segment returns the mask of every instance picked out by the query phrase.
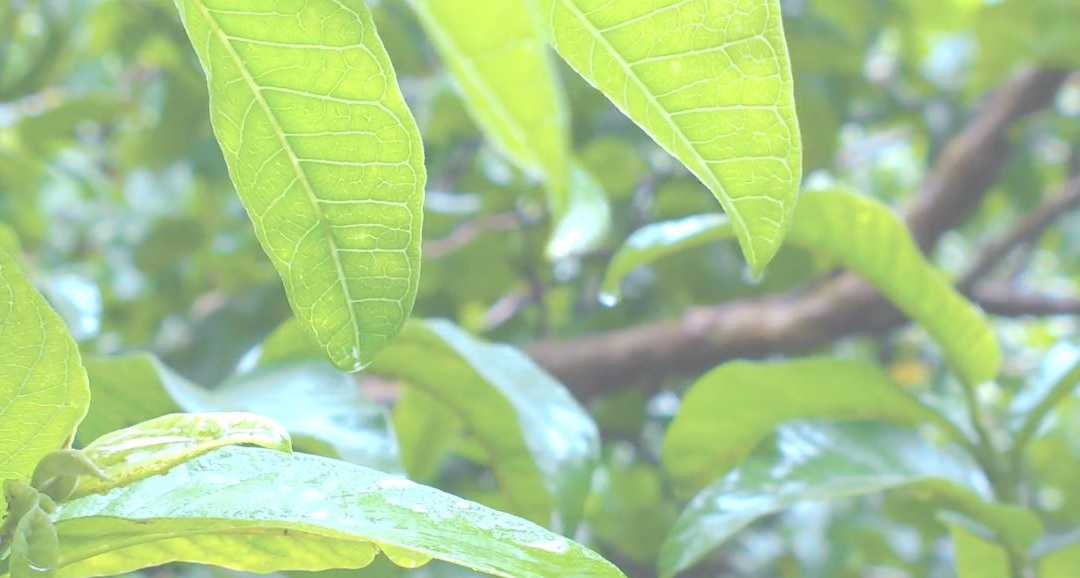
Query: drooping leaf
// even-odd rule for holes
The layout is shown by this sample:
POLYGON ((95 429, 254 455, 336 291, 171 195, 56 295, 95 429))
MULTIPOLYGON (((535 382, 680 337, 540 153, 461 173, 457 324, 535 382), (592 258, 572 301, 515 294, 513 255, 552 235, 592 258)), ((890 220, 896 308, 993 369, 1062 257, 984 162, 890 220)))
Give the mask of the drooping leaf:
POLYGON ((598 459, 599 435, 595 424, 564 387, 519 351, 508 346, 484 343, 447 321, 415 321, 408 323, 399 337, 379 357, 371 367, 371 372, 403 380, 408 386, 420 388, 455 413, 486 453, 486 458, 514 512, 546 525, 554 519, 558 528, 570 533, 579 520, 592 475, 598 459))
POLYGON ((566 210, 554 215, 554 230, 545 251, 549 259, 554 260, 581 255, 597 248, 602 244, 610 229, 611 221, 611 209, 607 198, 596 178, 580 165, 575 165, 572 170, 566 210))
MULTIPOLYGON (((807 191, 802 196, 787 238, 790 243, 825 252, 870 282, 905 314, 925 327, 941 345, 954 369, 966 384, 980 383, 996 376, 1000 363, 1000 353, 995 335, 981 312, 955 290, 945 277, 925 259, 902 222, 891 211, 874 200, 848 191, 807 191)), ((619 281, 632 269, 677 251, 732 236, 729 221, 713 215, 701 215, 674 222, 649 225, 635 232, 615 256, 604 283, 605 294, 617 298, 619 281)))
POLYGON ((761 447, 737 469, 717 480, 695 496, 677 520, 662 549, 659 566, 661 576, 670 577, 692 566, 704 556, 754 521, 804 501, 831 500, 899 489, 911 492, 935 507, 958 511, 980 521, 1014 541, 1029 544, 1041 531, 1038 519, 1030 511, 989 504, 966 486, 974 470, 958 458, 930 444, 913 430, 878 423, 821 424, 793 423, 780 429, 775 442, 761 447))
POLYGON ((282 277, 291 305, 306 332, 316 340, 336 367, 349 371, 362 367, 398 331, 412 309, 418 285, 423 189, 426 180, 420 136, 397 86, 394 72, 364 2, 331 0, 286 0, 269 4, 235 0, 176 0, 186 29, 208 77, 213 125, 233 180, 253 222, 259 240, 282 277))
POLYGON ((511 161, 545 183, 549 196, 549 206, 554 213, 564 212, 569 203, 567 191, 570 180, 570 149, 566 102, 548 50, 540 19, 531 0, 490 0, 479 11, 474 0, 408 0, 427 34, 453 76, 473 117, 487 136, 511 161))
POLYGON ((491 575, 518 578, 543 578, 557 576, 620 577, 623 573, 591 551, 528 522, 405 480, 342 462, 301 454, 287 454, 254 448, 225 448, 123 489, 74 501, 61 508, 56 526, 63 546, 60 576, 70 578, 116 574, 174 561, 196 562, 261 573, 283 570, 319 570, 333 568, 360 568, 369 564, 380 550, 405 567, 415 567, 433 558, 472 568, 491 575))
POLYGON ((139 480, 164 473, 180 464, 190 461, 215 449, 232 445, 249 444, 291 453, 291 441, 287 432, 275 422, 261 416, 245 413, 207 413, 203 414, 172 414, 153 419, 131 427, 106 434, 87 445, 82 451, 107 477, 81 477, 71 499, 128 485, 139 480))
POLYGON ((86 413, 90 398, 90 391, 77 347, 64 324, 20 270, 14 257, 0 246, 0 386, 0 479, 28 479, 39 460, 51 451, 61 448, 74 432, 77 425, 86 413))
POLYGON ((730 216, 741 247, 753 271, 761 272, 779 249, 794 208, 801 178, 801 143, 795 111, 792 80, 778 0, 734 0, 726 2, 689 2, 678 0, 542 0, 554 44, 560 55, 582 76, 601 91, 666 150, 690 169, 713 193, 730 216))
POLYGON ((383 407, 363 395, 352 376, 340 372, 321 360, 321 355, 295 322, 283 325, 295 340, 295 347, 307 347, 304 354, 283 354, 282 359, 230 378, 211 390, 189 382, 149 355, 143 354, 104 358, 89 358, 87 365, 95 398, 85 423, 101 433, 177 411, 196 412, 248 412, 268 417, 288 429, 296 450, 335 457, 387 472, 401 472, 396 445, 383 407))
POLYGON ((59 545, 57 532, 50 517, 42 508, 35 506, 20 520, 16 528, 11 547, 11 553, 9 561, 11 578, 52 578, 56 575, 59 557, 59 545))
POLYGON ((764 439, 784 422, 797 419, 880 420, 904 424, 935 423, 952 433, 957 431, 945 418, 907 393, 874 364, 826 358, 808 358, 782 362, 732 362, 721 365, 698 380, 684 396, 680 410, 666 432, 663 444, 663 464, 679 488, 694 491, 709 483, 739 463, 764 439))

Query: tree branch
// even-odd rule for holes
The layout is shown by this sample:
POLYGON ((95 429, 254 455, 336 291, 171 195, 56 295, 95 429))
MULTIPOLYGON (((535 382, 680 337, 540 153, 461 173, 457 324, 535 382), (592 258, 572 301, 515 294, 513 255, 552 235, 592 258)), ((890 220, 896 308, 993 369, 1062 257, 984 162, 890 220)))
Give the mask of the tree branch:
MULTIPOLYGON (((868 284, 847 272, 817 287, 792 293, 725 303, 715 307, 689 310, 679 319, 651 323, 568 341, 542 341, 529 346, 526 351, 541 365, 565 382, 581 400, 596 397, 642 382, 655 386, 666 377, 698 374, 725 360, 807 352, 852 334, 884 331, 903 323, 905 319, 868 284)), ((972 212, 1001 173, 1011 153, 1006 132, 1019 119, 1050 104, 1066 75, 1059 71, 1025 71, 1015 76, 947 146, 905 216, 918 245, 928 252, 945 232, 957 226, 972 212)))

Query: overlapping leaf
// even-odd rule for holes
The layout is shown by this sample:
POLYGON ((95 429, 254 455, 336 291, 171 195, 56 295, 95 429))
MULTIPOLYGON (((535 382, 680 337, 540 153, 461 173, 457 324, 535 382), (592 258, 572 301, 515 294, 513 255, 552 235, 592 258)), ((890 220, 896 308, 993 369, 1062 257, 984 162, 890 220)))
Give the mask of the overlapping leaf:
POLYGON ((401 565, 412 568, 435 558, 497 576, 512 578, 544 578, 554 576, 617 578, 624 575, 595 553, 526 521, 454 497, 437 490, 351 464, 300 454, 291 455, 257 448, 225 448, 175 468, 164 474, 103 495, 89 496, 62 506, 56 527, 61 541, 60 576, 67 578, 112 575, 175 561, 196 562, 255 572, 365 567, 381 551, 401 565))
POLYGON ((335 457, 386 472, 400 472, 397 448, 384 409, 364 396, 351 376, 337 371, 328 364, 312 357, 318 355, 296 324, 288 324, 298 344, 308 348, 306 357, 277 361, 229 379, 210 390, 192 383, 171 371, 150 355, 140 354, 108 358, 88 358, 87 363, 94 400, 80 433, 87 440, 115 429, 177 411, 198 412, 242 411, 268 416, 289 430, 297 450, 335 457))
MULTIPOLYGON (((826 252, 870 282, 908 316, 925 327, 941 345, 953 367, 965 383, 974 384, 996 377, 1000 363, 1000 351, 993 331, 980 311, 957 292, 943 275, 927 262, 902 222, 890 210, 871 199, 848 191, 809 191, 802 195, 788 238, 791 243, 826 252)), ((701 215, 674 222, 653 224, 637 230, 615 256, 604 283, 605 293, 616 296, 620 279, 632 269, 679 250, 731 236, 730 222, 713 215, 701 215)))
POLYGON ((570 173, 570 147, 567 122, 567 105, 550 57, 540 20, 532 0, 489 0, 479 11, 474 0, 408 0, 427 34, 455 79, 474 118, 487 136, 509 159, 545 183, 550 195, 550 207, 556 212, 565 211, 570 173))
POLYGON ((15 258, 7 251, 8 247, 0 246, 0 378, 0 479, 27 479, 40 459, 48 453, 61 447, 72 435, 78 423, 86 413, 90 398, 86 374, 82 366, 77 346, 62 321, 20 270, 15 258))
POLYGON ((554 519, 558 527, 569 533, 579 520, 599 451, 599 435, 595 424, 564 387, 519 351, 508 346, 483 343, 447 321, 414 321, 406 325, 400 336, 381 354, 369 370, 375 373, 403 380, 408 386, 420 388, 454 413, 480 444, 513 511, 535 521, 547 524, 554 519))
POLYGON ((663 446, 663 462, 672 479, 683 489, 694 490, 701 488, 736 465, 781 424, 789 420, 810 418, 847 420, 876 419, 905 424, 933 423, 941 425, 951 432, 957 431, 946 419, 893 383, 886 374, 872 364, 826 358, 811 358, 777 363, 733 362, 722 365, 699 379, 685 395, 679 412, 666 433, 663 446))
POLYGON ((973 469, 954 456, 933 446, 912 430, 875 423, 824 424, 794 423, 780 429, 775 443, 761 448, 729 475, 716 481, 694 497, 680 516, 664 545, 659 562, 660 575, 668 577, 687 569, 752 522, 803 501, 838 499, 897 489, 906 489, 936 507, 957 511, 980 521, 1009 540, 1026 546, 1042 531, 1038 519, 1031 511, 988 503, 966 486, 973 469))
POLYGON ((755 273, 763 270, 779 248, 792 214, 801 178, 801 142, 795 111, 792 79, 778 0, 733 0, 725 2, 689 2, 681 0, 542 0, 556 49, 567 62, 699 178, 713 192, 731 218, 740 245, 755 273))
POLYGON ((397 332, 411 311, 418 284, 423 188, 426 179, 419 133, 397 86, 394 72, 364 2, 329 0, 284 0, 272 3, 254 3, 244 0, 176 0, 185 26, 208 77, 213 125, 233 180, 255 226, 256 234, 281 276, 291 304, 303 326, 339 369, 358 370, 397 332))
POLYGON ((215 449, 231 445, 249 444, 291 453, 291 440, 287 432, 279 425, 265 417, 247 413, 206 413, 202 414, 170 414, 103 435, 82 449, 82 454, 106 475, 101 477, 81 477, 72 497, 78 497, 128 485, 139 480, 164 473, 176 466, 190 461, 215 449))

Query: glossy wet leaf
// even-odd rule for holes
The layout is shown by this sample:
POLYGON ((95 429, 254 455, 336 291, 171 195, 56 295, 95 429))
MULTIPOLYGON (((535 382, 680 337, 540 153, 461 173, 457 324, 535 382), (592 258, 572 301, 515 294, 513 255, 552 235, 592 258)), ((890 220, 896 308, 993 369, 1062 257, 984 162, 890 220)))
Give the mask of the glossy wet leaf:
POLYGON ((793 85, 778 0, 733 0, 725 2, 687 2, 683 0, 541 0, 556 50, 571 66, 703 182, 717 198, 731 219, 740 245, 753 271, 761 272, 778 250, 790 221, 800 184, 802 153, 793 93, 793 85))
MULTIPOLYGON (((966 384, 975 384, 994 378, 1000 365, 1000 351, 994 334, 982 312, 960 295, 944 276, 926 260, 903 223, 893 212, 873 199, 843 190, 805 192, 802 196, 786 240, 790 243, 826 253, 870 282, 906 315, 925 327, 943 348, 953 368, 966 384)), ((674 252, 732 236, 731 222, 714 215, 702 215, 671 222, 648 225, 635 232, 614 257, 604 284, 606 294, 617 296, 619 281, 631 270, 674 252)))
POLYGON ((764 445, 736 470, 711 484, 693 498, 676 522, 662 549, 659 566, 661 576, 672 576, 692 566, 739 531, 760 518, 786 509, 799 502, 840 499, 890 490, 905 489, 936 507, 958 511, 1008 535, 1010 539, 1029 544, 1041 530, 1037 517, 1029 511, 994 505, 985 501, 966 486, 974 470, 955 454, 936 447, 910 429, 878 423, 815 424, 798 422, 781 428, 774 443, 764 445))
POLYGON ((259 366, 246 373, 234 376, 210 389, 194 384, 173 372, 151 355, 142 354, 105 358, 90 358, 87 365, 95 400, 85 423, 106 431, 173 412, 248 412, 268 417, 289 430, 296 450, 339 458, 384 471, 401 472, 396 444, 385 412, 380 405, 363 394, 354 376, 340 372, 321 360, 321 356, 296 323, 283 324, 297 348, 307 348, 295 355, 283 354, 281 360, 259 366))
POLYGON ((579 520, 599 451, 599 436, 596 425, 562 385, 519 351, 509 346, 487 343, 473 337, 449 322, 440 320, 423 321, 415 320, 409 323, 398 338, 381 354, 369 370, 375 373, 402 380, 408 386, 422 389, 453 412, 479 444, 513 512, 546 525, 555 520, 555 527, 570 533, 579 520))
POLYGON ((51 578, 56 575, 59 559, 59 544, 56 530, 48 514, 39 507, 33 507, 20 521, 17 525, 11 546, 9 565, 11 578, 51 578))
POLYGON ((579 165, 574 165, 569 188, 567 205, 565 210, 553 216, 554 227, 551 238, 546 248, 547 257, 553 260, 582 255, 600 247, 609 233, 611 225, 611 209, 605 193, 593 175, 579 165))
POLYGON ((781 362, 731 362, 721 365, 698 380, 685 394, 680 410, 666 432, 663 444, 663 464, 678 488, 695 491, 738 464, 764 439, 784 422, 796 419, 866 420, 875 419, 904 424, 934 423, 942 426, 951 433, 956 431, 941 415, 906 392, 873 364, 826 358, 810 358, 781 362))
POLYGON ((398 562, 410 567, 434 558, 507 578, 545 578, 554 576, 619 577, 623 574, 591 551, 528 522, 409 481, 355 465, 313 456, 236 447, 221 449, 164 473, 103 495, 89 496, 61 507, 57 527, 64 549, 61 560, 63 578, 116 574, 173 561, 197 562, 262 573, 283 570, 319 570, 333 568, 360 568, 369 564, 380 549, 393 553, 398 562))
POLYGON ((423 190, 426 179, 420 135, 398 89, 394 72, 364 2, 329 0, 285 0, 270 4, 236 0, 176 0, 183 21, 208 78, 213 126, 235 184, 262 245, 282 277, 292 307, 303 327, 336 366, 344 370, 358 370, 398 331, 412 309, 418 285, 423 190))
POLYGON ((565 98, 551 59, 540 18, 531 0, 488 0, 479 11, 474 0, 408 0, 425 31, 459 87, 467 107, 487 138, 518 166, 544 182, 549 194, 549 206, 554 213, 564 212, 568 204, 568 185, 570 181, 570 145, 565 98))
POLYGON ((218 448, 241 444, 255 445, 287 453, 291 451, 291 443, 288 433, 279 425, 265 417, 247 413, 205 413, 201 414, 172 414, 153 419, 134 426, 106 434, 87 445, 82 452, 104 472, 108 479, 84 477, 79 481, 72 498, 103 492, 149 477, 161 474, 180 464, 187 462, 218 448))
POLYGON ((61 447, 70 437, 85 414, 90 400, 90 391, 77 347, 64 324, 19 268, 16 258, 0 246, 0 379, 0 480, 12 478, 28 479, 39 460, 48 453, 61 447))

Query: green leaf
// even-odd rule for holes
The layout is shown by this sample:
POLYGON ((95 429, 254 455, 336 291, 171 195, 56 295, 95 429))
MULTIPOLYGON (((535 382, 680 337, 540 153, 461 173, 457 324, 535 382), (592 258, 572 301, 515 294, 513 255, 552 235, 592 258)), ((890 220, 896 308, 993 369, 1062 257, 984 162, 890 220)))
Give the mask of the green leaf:
POLYGON ((411 311, 419 281, 423 188, 426 180, 420 136, 397 86, 394 73, 364 2, 331 0, 287 0, 264 5, 242 0, 176 0, 186 29, 205 70, 209 83, 212 122, 233 180, 253 222, 259 239, 281 276, 292 307, 307 332, 336 366, 349 372, 360 368, 397 333, 411 311))
POLYGON ((604 191, 593 175, 580 165, 574 165, 569 190, 568 204, 565 211, 554 215, 554 230, 545 251, 551 261, 581 255, 600 247, 611 229, 611 209, 604 191))
POLYGON ((1008 556, 1006 550, 1001 546, 985 539, 959 525, 951 524, 950 528, 955 554, 957 578, 1010 578, 1008 556))
POLYGON ((252 448, 226 448, 106 495, 88 497, 62 506, 56 526, 63 544, 61 577, 72 578, 115 574, 174 561, 196 562, 255 572, 365 567, 380 549, 403 566, 414 567, 434 557, 496 576, 523 578, 570 576, 605 578, 624 576, 613 566, 585 548, 523 520, 454 497, 437 490, 351 464, 303 454, 287 454, 252 448))
POLYGON ((672 576, 690 567, 752 522, 801 502, 838 499, 897 489, 910 491, 934 507, 958 511, 981 521, 1012 539, 1029 543, 1041 530, 1037 516, 1026 510, 998 506, 984 501, 965 485, 974 472, 972 467, 927 442, 913 430, 879 423, 817 424, 793 423, 779 430, 775 444, 764 445, 730 475, 719 479, 695 496, 677 520, 662 549, 659 564, 660 576, 672 576))
POLYGON ((709 188, 731 218, 741 248, 755 274, 763 270, 778 250, 792 215, 801 178, 801 147, 793 93, 793 85, 778 0, 733 0, 725 2, 688 3, 683 0, 544 0, 554 44, 561 56, 709 188))
POLYGON ((447 321, 417 321, 409 322, 398 338, 384 351, 370 368, 371 372, 403 380, 408 386, 420 388, 454 413, 478 441, 513 511, 545 525, 554 520, 557 528, 569 533, 577 525, 598 457, 599 435, 595 424, 564 387, 522 353, 512 347, 482 342, 447 321))
POLYGON ((567 189, 570 179, 570 150, 567 105, 549 53, 540 20, 532 0, 489 0, 479 10, 474 0, 409 0, 410 4, 436 49, 452 74, 470 112, 485 134, 511 161, 545 183, 549 194, 549 205, 554 213, 564 212, 568 204, 567 189))
POLYGON ((11 547, 10 570, 12 578, 52 578, 56 573, 59 557, 59 546, 57 532, 49 515, 38 506, 33 506, 20 521, 16 528, 11 547))
POLYGON ((673 481, 682 489, 693 491, 699 489, 741 462, 755 447, 781 424, 790 420, 808 418, 843 420, 875 419, 904 424, 935 423, 962 440, 962 435, 942 416, 906 392, 873 364, 825 358, 809 358, 783 362, 769 363, 736 361, 721 365, 698 380, 685 394, 680 410, 666 432, 663 444, 663 462, 673 481))
POLYGON ((153 419, 131 427, 106 434, 85 447, 81 452, 105 473, 106 479, 85 477, 80 479, 71 499, 128 485, 136 481, 163 473, 178 465, 192 460, 215 449, 231 445, 250 444, 291 453, 291 441, 288 434, 281 426, 261 416, 245 413, 209 413, 205 414, 172 414, 153 419))
POLYGON ((90 391, 77 346, 62 321, 19 269, 14 257, 0 247, 0 387, 0 479, 28 479, 39 460, 51 451, 61 448, 71 437, 86 412, 90 399, 90 391))
MULTIPOLYGON (((925 327, 943 348, 952 366, 966 384, 975 384, 994 378, 1000 366, 1000 351, 993 331, 980 311, 955 290, 946 278, 925 259, 901 220, 877 201, 849 191, 809 191, 803 194, 788 236, 790 243, 826 252, 870 282, 906 315, 925 327)), ((648 225, 635 232, 614 257, 603 286, 607 302, 617 299, 619 281, 631 270, 674 252, 732 236, 729 222, 715 215, 700 215, 673 222, 648 225)))
POLYGON ((286 428, 292 436, 294 449, 342 459, 384 471, 399 472, 402 468, 385 410, 361 391, 354 376, 339 372, 324 361, 296 323, 283 324, 295 340, 295 347, 307 347, 303 354, 282 354, 283 361, 276 361, 228 379, 211 390, 192 383, 176 374, 150 355, 140 354, 107 358, 90 358, 87 365, 95 400, 85 423, 107 431, 177 411, 196 412, 244 411, 268 417, 286 428))
POLYGON ((394 407, 393 422, 398 441, 405 470, 413 480, 424 482, 434 479, 439 472, 446 454, 450 452, 461 437, 463 425, 457 414, 451 409, 443 405, 439 399, 419 388, 406 388, 394 407))

